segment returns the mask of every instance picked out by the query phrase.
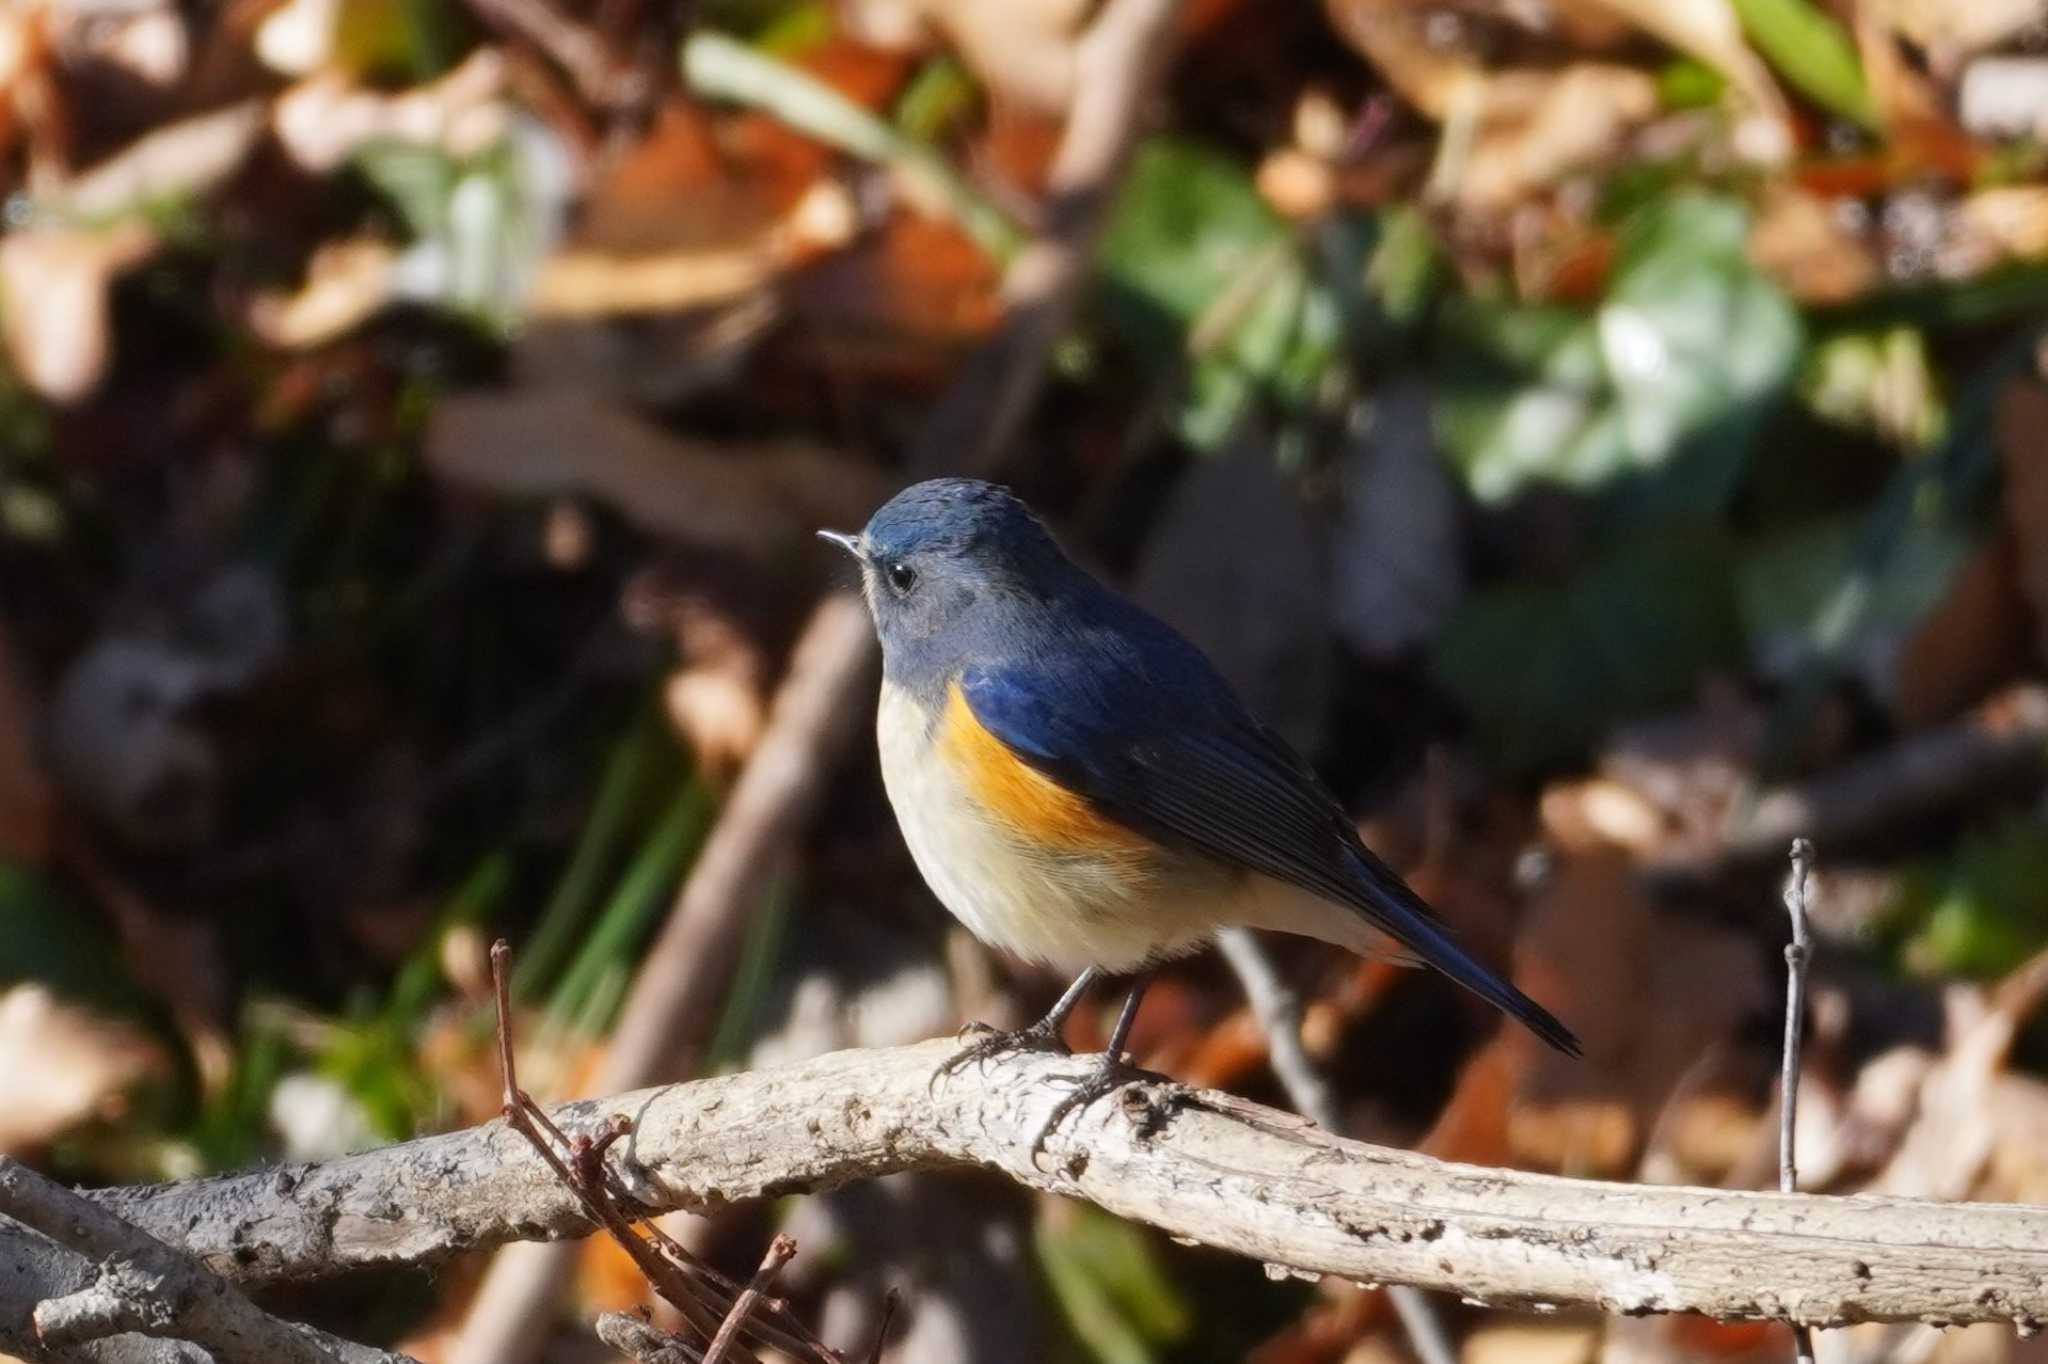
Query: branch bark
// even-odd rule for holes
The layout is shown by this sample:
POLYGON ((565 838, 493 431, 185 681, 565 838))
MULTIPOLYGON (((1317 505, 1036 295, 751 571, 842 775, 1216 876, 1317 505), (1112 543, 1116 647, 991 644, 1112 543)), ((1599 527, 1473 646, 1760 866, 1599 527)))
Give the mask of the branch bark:
POLYGON ((266 1314, 211 1268, 123 1220, 102 1204, 65 1188, 12 1159, 0 1156, 0 1349, 35 1359, 81 1359, 103 1364, 413 1364, 404 1357, 354 1343, 266 1314))
MULTIPOLYGON (((954 1041, 943 1039, 911 1047, 836 1053, 800 1064, 562 1106, 553 1117, 566 1131, 593 1130, 613 1111, 631 1116, 635 1132, 617 1148, 650 1206, 704 1210, 907 1170, 982 1167, 1203 1243, 1302 1273, 1417 1284, 1484 1302, 1581 1305, 1624 1314, 1688 1311, 1729 1319, 1777 1318, 1824 1327, 1873 1320, 2040 1322, 2048 1319, 2048 1209, 1602 1183, 1456 1165, 1336 1138, 1297 1118, 1229 1097, 1153 1081, 1132 1082, 1063 1125, 1034 1164, 1029 1142, 1062 1092, 1096 1063, 1093 1057, 1013 1056, 931 1086, 954 1041)), ((587 1234, 575 1200, 517 1134, 496 1123, 311 1166, 94 1195, 126 1218, 177 1240, 221 1272, 254 1279, 310 1277, 368 1265, 416 1263, 507 1240, 587 1234)))

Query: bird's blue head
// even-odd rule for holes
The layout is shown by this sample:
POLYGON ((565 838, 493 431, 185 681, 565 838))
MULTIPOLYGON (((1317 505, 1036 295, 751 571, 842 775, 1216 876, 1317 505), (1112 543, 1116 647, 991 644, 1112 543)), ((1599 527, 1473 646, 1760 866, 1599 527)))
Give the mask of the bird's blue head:
POLYGON ((861 533, 820 532, 853 554, 861 565, 864 589, 890 671, 949 672, 962 659, 990 646, 992 633, 1014 628, 1031 608, 1046 604, 1080 576, 1036 515, 1007 489, 979 480, 948 478, 915 483, 877 510, 861 533))

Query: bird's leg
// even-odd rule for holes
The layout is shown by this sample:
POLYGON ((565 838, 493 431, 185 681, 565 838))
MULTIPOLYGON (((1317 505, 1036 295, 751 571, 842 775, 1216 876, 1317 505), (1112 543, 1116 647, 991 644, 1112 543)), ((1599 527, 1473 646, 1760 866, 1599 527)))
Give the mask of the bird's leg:
POLYGON ((1032 1150, 1034 1155, 1042 1149, 1047 1139, 1067 1115, 1110 1093, 1123 1083, 1128 1069, 1123 1061, 1123 1050, 1149 982, 1149 976, 1140 976, 1134 984, 1122 1007, 1105 1052, 1095 1070, 1075 1084, 1073 1088, 1057 1102, 1033 1141, 1032 1150))
POLYGON ((981 1034, 940 1067, 934 1078, 950 1075, 969 1064, 983 1062, 996 1055, 1012 1051, 1067 1052, 1060 1033, 1064 1023, 1090 987, 1102 975, 1098 968, 1090 967, 1083 971, 1067 988, 1043 1018, 1023 1028, 1004 1032, 979 1023, 969 1024, 967 1030, 981 1034))

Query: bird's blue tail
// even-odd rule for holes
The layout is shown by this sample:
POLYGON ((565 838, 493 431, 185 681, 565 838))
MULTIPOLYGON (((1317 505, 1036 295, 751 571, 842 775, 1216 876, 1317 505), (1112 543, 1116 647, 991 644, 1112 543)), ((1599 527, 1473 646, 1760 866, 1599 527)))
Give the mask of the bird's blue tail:
POLYGON ((1378 928, 1395 938, 1419 958, 1518 1021, 1551 1046, 1568 1055, 1582 1056, 1581 1043, 1559 1019, 1489 968, 1477 961, 1459 944, 1433 910, 1394 871, 1369 852, 1360 847, 1366 903, 1356 904, 1378 928))

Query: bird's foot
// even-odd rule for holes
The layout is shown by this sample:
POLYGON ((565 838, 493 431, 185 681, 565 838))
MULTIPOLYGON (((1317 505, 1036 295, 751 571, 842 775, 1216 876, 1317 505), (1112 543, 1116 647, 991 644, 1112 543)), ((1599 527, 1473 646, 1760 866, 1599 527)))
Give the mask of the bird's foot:
POLYGON ((983 1066, 997 1056, 1017 1052, 1035 1052, 1065 1055, 1070 1052, 1061 1037, 1058 1021, 1045 1019, 1016 1030, 1002 1031, 980 1022, 971 1022, 961 1029, 961 1035, 975 1038, 940 1066, 934 1074, 933 1082, 950 1077, 970 1065, 983 1066))
POLYGON ((1039 1153, 1043 1151, 1048 1139, 1068 1115, 1082 1109, 1113 1092, 1142 1073, 1113 1052, 1103 1054, 1098 1065, 1086 1075, 1072 1081, 1070 1090, 1057 1101, 1033 1139, 1031 1153, 1034 1164, 1039 1153))

